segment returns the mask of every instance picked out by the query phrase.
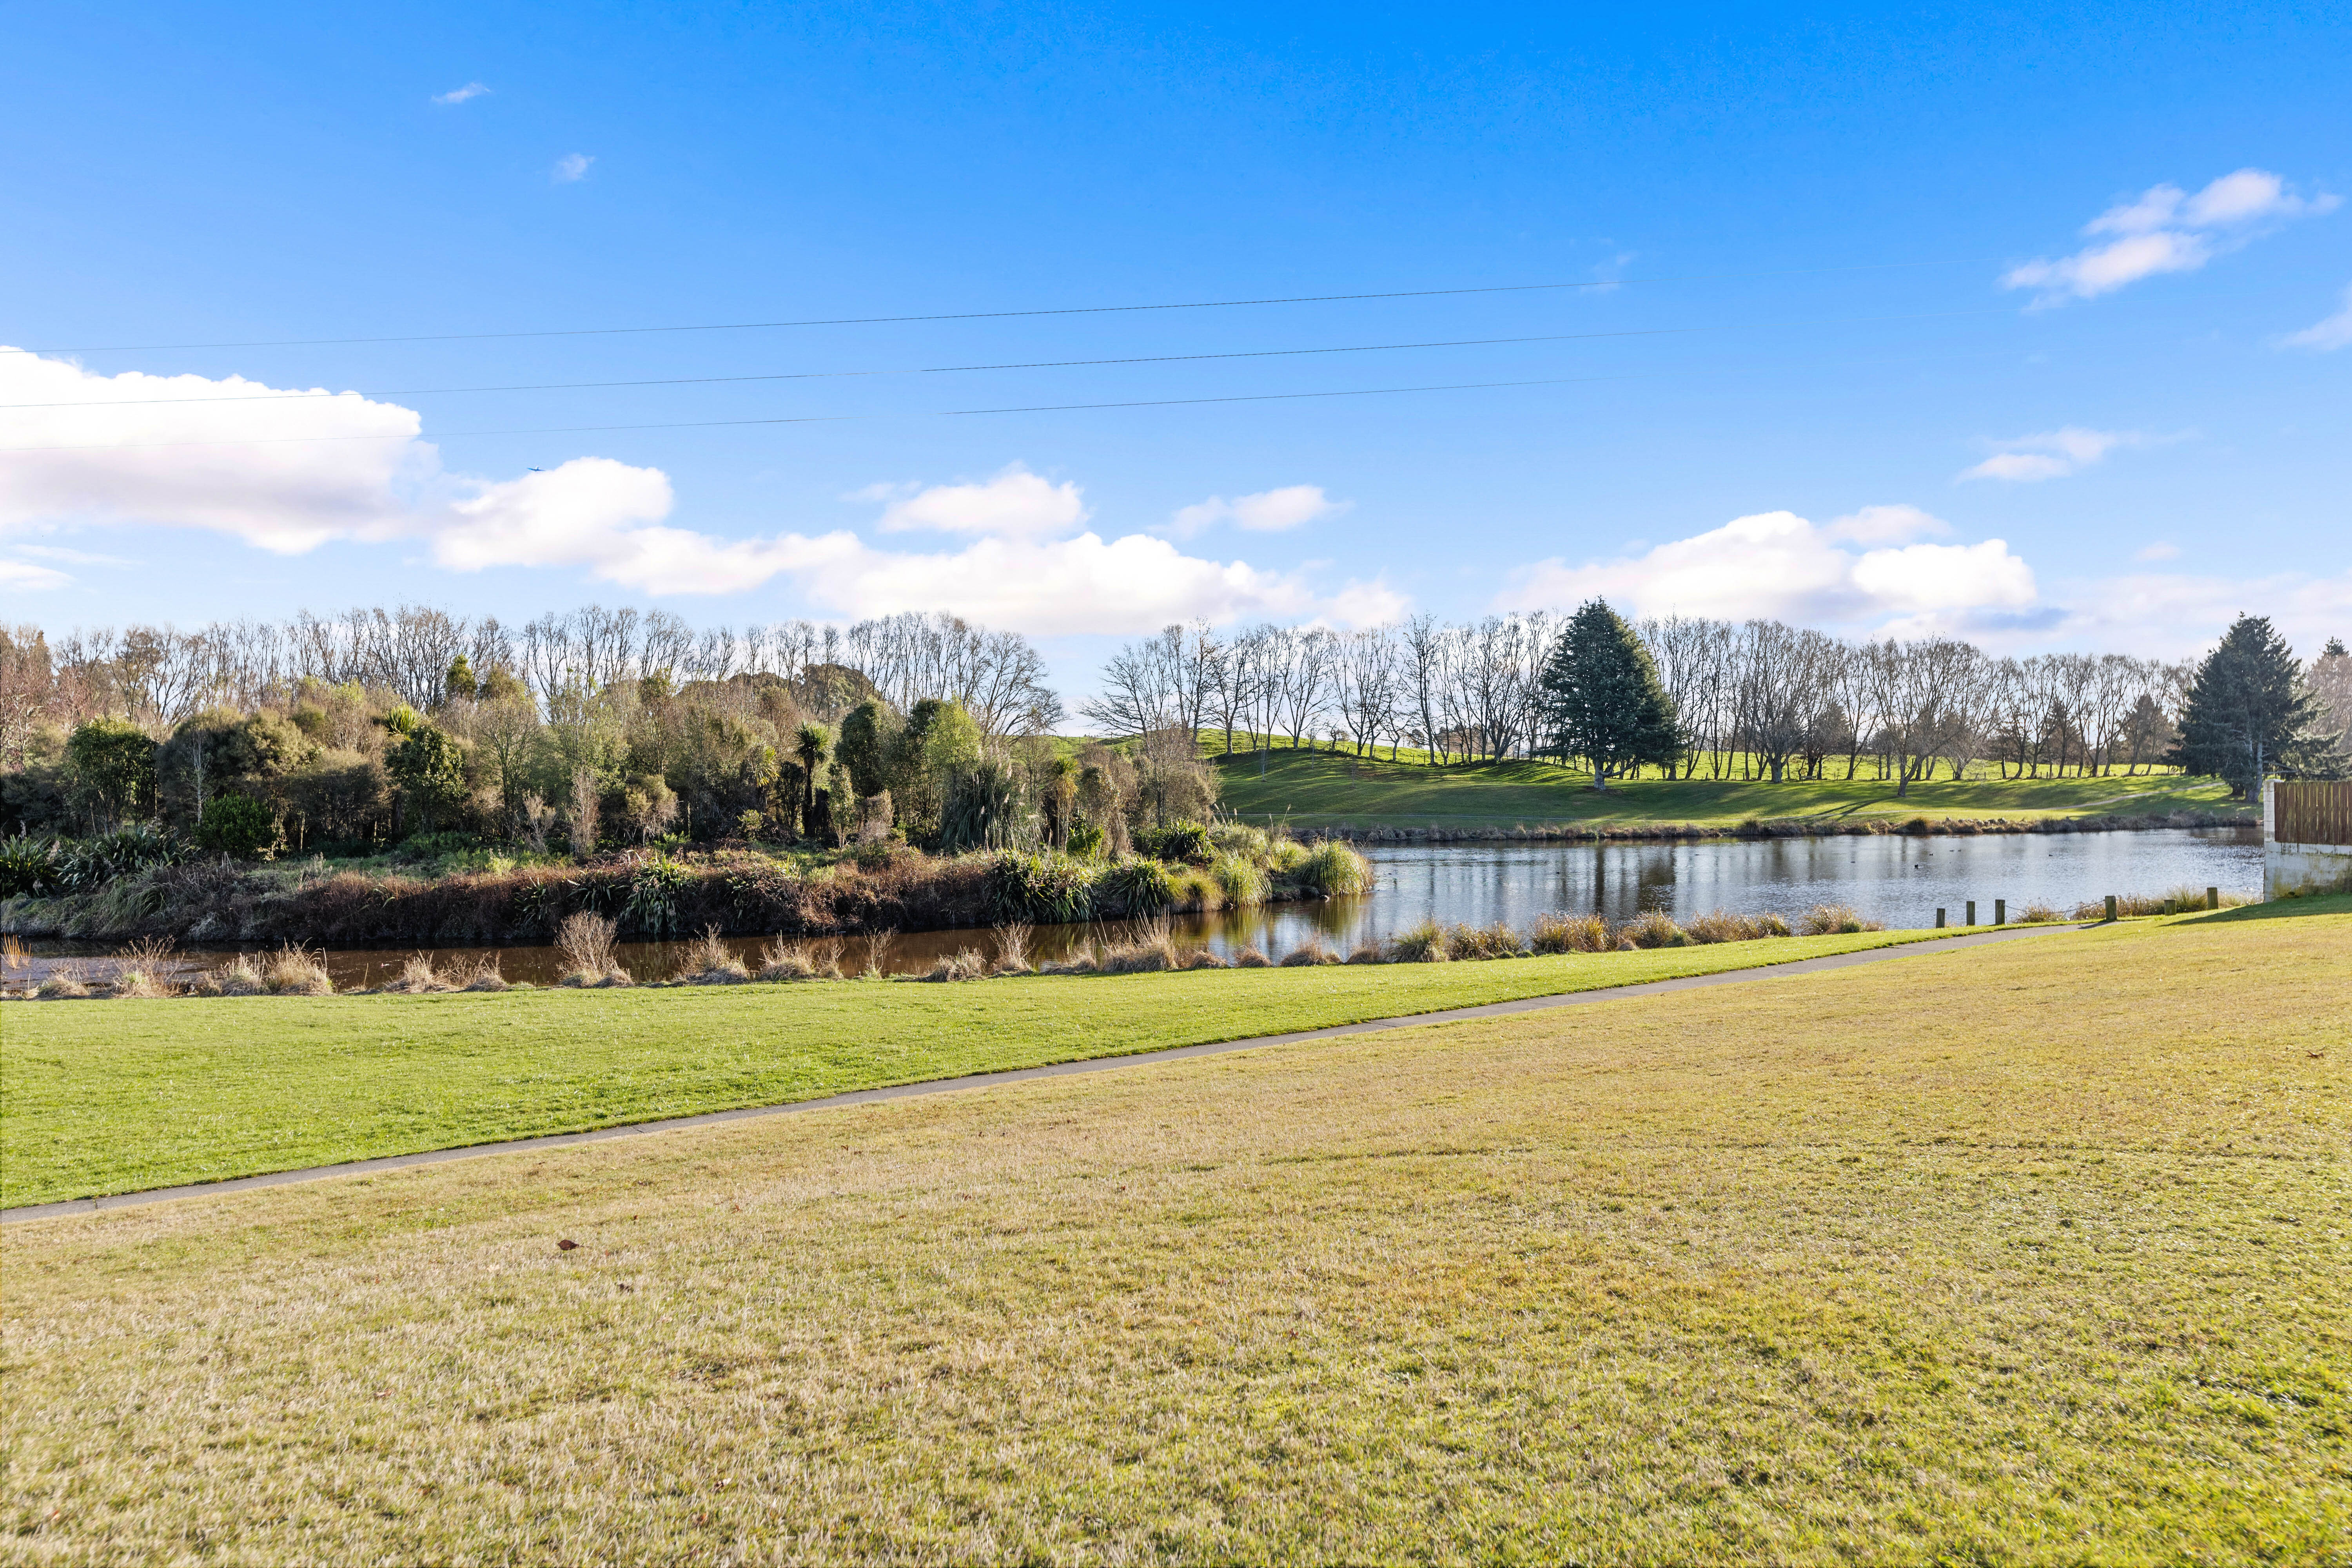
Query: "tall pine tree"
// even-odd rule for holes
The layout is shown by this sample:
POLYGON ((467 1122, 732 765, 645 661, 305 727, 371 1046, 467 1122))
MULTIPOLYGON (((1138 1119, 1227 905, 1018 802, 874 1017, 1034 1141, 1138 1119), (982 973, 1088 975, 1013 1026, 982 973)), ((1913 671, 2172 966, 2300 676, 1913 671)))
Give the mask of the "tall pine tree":
POLYGON ((2321 705, 2305 686, 2293 655, 2265 617, 2242 616, 2200 665, 2183 708, 2171 759, 2191 773, 2219 775, 2230 783, 2234 798, 2250 796, 2270 774, 2325 770, 2324 742, 2311 733, 2321 705))
POLYGON ((1643 764, 1665 764, 1676 756, 1681 740, 1674 704, 1662 687, 1650 655, 1632 628, 1602 600, 1585 603, 1570 619, 1548 660, 1540 680, 1542 714, 1552 745, 1564 755, 1584 756, 1593 771, 1595 790, 1605 790, 1607 778, 1643 764))

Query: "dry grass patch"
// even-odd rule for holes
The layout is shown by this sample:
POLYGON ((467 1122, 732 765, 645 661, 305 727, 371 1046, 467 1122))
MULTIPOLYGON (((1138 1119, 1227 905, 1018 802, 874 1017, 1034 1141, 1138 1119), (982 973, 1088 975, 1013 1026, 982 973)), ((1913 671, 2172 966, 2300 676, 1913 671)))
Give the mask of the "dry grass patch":
POLYGON ((2352 1248, 2347 1248, 2347 917, 2123 926, 1818 976, 1377 1037, 10 1229, 5 1235, 6 1529, 26 1558, 291 1561, 2340 1561, 2352 1536, 2352 1248))

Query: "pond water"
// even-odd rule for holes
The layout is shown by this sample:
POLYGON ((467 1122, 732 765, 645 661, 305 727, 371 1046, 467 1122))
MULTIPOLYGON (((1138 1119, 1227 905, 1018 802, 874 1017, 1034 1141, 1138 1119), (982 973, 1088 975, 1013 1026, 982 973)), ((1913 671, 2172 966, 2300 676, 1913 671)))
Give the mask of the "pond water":
MULTIPOLYGON (((1994 899, 2006 900, 2011 920, 2037 901, 2065 911, 2106 894, 2159 893, 2182 886, 2259 898, 2263 857, 2259 830, 2250 827, 1959 837, 1865 837, 1677 843, 1496 844, 1367 847, 1378 883, 1366 896, 1178 918, 1172 924, 1180 944, 1206 946, 1227 957, 1250 945, 1277 958, 1313 939, 1345 951, 1433 919, 1444 924, 1506 922, 1523 931, 1545 911, 1595 912, 1619 921, 1654 907, 1683 920, 1714 910, 1797 917, 1819 903, 1843 904, 1890 927, 1930 927, 1940 906, 1958 925, 1970 899, 1989 922, 1994 899)), ((887 944, 882 967, 892 973, 919 972, 962 947, 995 952, 987 931, 904 932, 887 944)), ((444 965, 495 958, 507 980, 553 984, 562 968, 551 947, 433 949, 444 965)), ((380 985, 396 975, 414 950, 333 950, 323 955, 338 988, 380 985)), ((665 978, 680 965, 684 942, 621 943, 619 960, 640 980, 665 978)), ((7 977, 15 988, 36 982, 59 960, 111 953, 111 946, 38 942, 7 977)), ((1033 961, 1054 959, 1098 931, 1070 926, 1036 928, 1032 939, 1033 961)), ((843 938, 838 957, 847 972, 862 972, 871 956, 865 939, 843 938)), ((190 951, 181 955, 191 968, 226 963, 229 952, 190 951)), ((763 938, 730 939, 730 945, 755 968, 763 938)))

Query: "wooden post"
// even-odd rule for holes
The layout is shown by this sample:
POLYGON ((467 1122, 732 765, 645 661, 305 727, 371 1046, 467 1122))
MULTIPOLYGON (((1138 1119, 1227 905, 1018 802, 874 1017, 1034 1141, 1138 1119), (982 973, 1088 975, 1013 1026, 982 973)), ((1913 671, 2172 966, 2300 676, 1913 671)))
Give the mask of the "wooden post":
POLYGON ((1943 930, 1947 925, 1947 910, 1943 908, 1937 908, 1935 912, 1935 928, 1943 930))
POLYGON ((2218 910, 2220 906, 2218 887, 2210 886, 2206 889, 2206 906, 2208 910, 2218 910))
POLYGON ((2117 899, 2115 894, 2105 895, 2105 921, 2110 922, 2117 921, 2117 899))
POLYGON ((2006 925, 2005 912, 2005 899, 1997 899, 1994 902, 1994 925, 1999 926, 2006 925))
POLYGON ((1975 900, 1968 900, 1965 907, 1966 914, 1964 924, 1969 927, 1972 928, 1977 924, 1976 905, 1975 900))

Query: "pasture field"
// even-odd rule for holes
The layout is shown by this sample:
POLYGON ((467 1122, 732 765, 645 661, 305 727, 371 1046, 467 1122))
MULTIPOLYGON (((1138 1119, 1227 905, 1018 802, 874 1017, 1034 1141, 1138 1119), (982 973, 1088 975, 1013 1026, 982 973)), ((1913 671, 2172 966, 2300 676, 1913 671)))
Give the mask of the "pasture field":
POLYGON ((1892 931, 1476 963, 1211 971, 1121 976, 1034 976, 948 984, 853 981, 653 989, 9 1003, 0 1036, 0 1202, 10 1206, 826 1096, 853 1089, 1327 1026, 1341 1023, 1766 964, 1933 937, 1934 931, 1892 931))
MULTIPOLYGON (((1839 779, 1780 784, 1651 778, 1612 782, 1606 794, 1591 791, 1590 773, 1540 762, 1519 761, 1433 768, 1410 759, 1396 763, 1332 752, 1276 749, 1268 754, 1263 779, 1255 756, 1210 754, 1222 784, 1220 809, 1255 824, 1287 819, 1294 827, 1504 827, 1555 823, 1621 827, 1649 824, 1734 827, 1745 821, 2068 817, 2157 816, 2183 811, 2252 821, 2251 807, 2229 800, 2225 784, 2172 773, 2004 780, 1994 778, 1915 784, 1902 799, 1892 782, 1839 779)), ((1842 772, 1842 757, 1828 771, 1842 772)))
POLYGON ((399 1173, 10 1226, 4 1234, 5 1540, 23 1562, 1160 1562, 2342 1563, 2352 1552, 2352 913, 2339 900, 2141 921, 1852 969, 399 1173))

